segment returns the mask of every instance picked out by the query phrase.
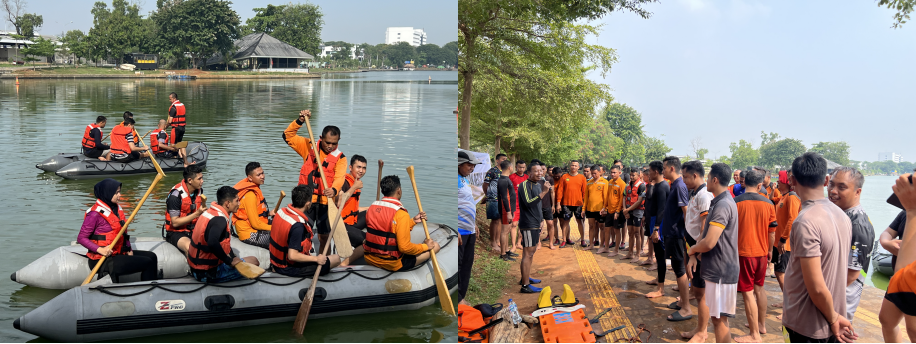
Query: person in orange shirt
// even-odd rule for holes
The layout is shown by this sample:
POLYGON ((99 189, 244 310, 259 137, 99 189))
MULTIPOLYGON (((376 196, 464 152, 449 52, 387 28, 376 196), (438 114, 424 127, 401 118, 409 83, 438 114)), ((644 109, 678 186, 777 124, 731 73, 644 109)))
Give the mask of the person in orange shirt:
POLYGON ((259 162, 250 162, 245 167, 246 176, 233 186, 239 193, 240 204, 238 210, 232 214, 232 222, 236 230, 238 237, 242 242, 264 248, 269 248, 270 240, 271 218, 275 215, 274 211, 269 210, 268 206, 260 187, 265 181, 265 174, 259 162))
MULTIPOLYGON (((599 233, 603 239, 605 230, 604 221, 604 211, 609 185, 608 181, 602 177, 601 168, 597 165, 593 165, 589 170, 591 174, 591 179, 587 181, 584 196, 583 215, 588 221, 590 241, 589 245, 598 246, 599 233)), ((606 251, 602 248, 600 248, 598 254, 606 251)), ((607 242, 605 240, 602 247, 607 246, 607 242)))
POLYGON ((352 246, 361 251, 365 235, 362 230, 366 228, 366 212, 369 207, 360 207, 359 204, 363 183, 360 179, 366 174, 367 160, 363 156, 356 154, 350 159, 350 171, 345 177, 345 181, 337 200, 336 204, 342 204, 340 211, 342 217, 352 246), (344 197, 349 197, 345 203, 342 203, 344 197))
MULTIPOLYGON (((793 222, 798 215, 801 209, 801 202, 792 185, 790 185, 789 171, 780 171, 779 174, 777 187, 783 195, 776 209, 777 226, 776 235, 776 245, 778 256, 774 265, 774 271, 781 290, 784 290, 784 278, 789 261, 791 257, 791 252, 789 238, 793 222)), ((781 302, 770 305, 775 308, 782 308, 784 303, 781 302)), ((780 315, 776 318, 781 320, 782 316, 780 315)))
POLYGON ((767 263, 772 253, 771 248, 775 241, 775 232, 777 225, 776 213, 771 201, 758 193, 764 176, 755 170, 747 170, 744 177, 744 184, 745 192, 734 199, 737 205, 739 225, 738 234, 738 244, 740 269, 737 289, 743 296, 750 331, 748 335, 734 338, 738 342, 762 342, 761 334, 765 333, 766 301, 766 293, 763 287, 765 278, 767 263))
MULTIPOLYGON (((579 164, 578 160, 572 160, 569 164, 569 173, 563 175, 557 183, 556 202, 561 207, 563 216, 561 220, 562 229, 565 233, 565 242, 560 243, 560 248, 574 244, 570 238, 570 219, 575 216, 580 233, 584 233, 584 228, 582 218, 582 214, 583 196, 586 190, 586 177, 578 172, 579 164)), ((587 246, 583 235, 581 242, 582 247, 587 246)), ((558 233, 561 238, 564 233, 558 233)))
POLYGON ((402 191, 399 178, 394 174, 383 178, 380 185, 381 191, 384 196, 381 200, 372 203, 367 212, 367 234, 364 246, 366 263, 390 271, 405 271, 422 264, 430 258, 430 251, 439 252, 440 248, 438 242, 426 238, 422 244, 415 244, 411 242, 411 231, 416 225, 426 219, 426 212, 421 212, 412 218, 401 203, 402 191))
POLYGON ((626 188, 626 182, 620 177, 621 169, 618 165, 613 165, 610 170, 611 180, 606 194, 605 209, 601 212, 606 215, 605 226, 606 232, 602 239, 602 245, 608 253, 608 257, 613 257, 618 255, 620 247, 618 243, 622 244, 625 240, 625 235, 624 230, 626 223, 626 218, 622 212, 624 208, 624 191, 626 188), (610 251, 613 247, 613 252, 610 251))
POLYGON ((328 218, 328 199, 336 197, 344 185, 347 166, 347 160, 344 154, 338 149, 341 132, 337 126, 325 126, 319 138, 318 147, 319 160, 325 174, 329 188, 325 188, 317 168, 318 164, 313 156, 312 140, 298 135, 299 130, 305 122, 310 119, 311 114, 310 110, 301 110, 297 119, 291 123, 283 132, 283 137, 287 144, 303 158, 303 165, 301 169, 298 184, 307 184, 312 186, 314 190, 312 205, 307 214, 309 218, 314 219, 322 249, 327 244, 330 231, 330 224, 328 218))

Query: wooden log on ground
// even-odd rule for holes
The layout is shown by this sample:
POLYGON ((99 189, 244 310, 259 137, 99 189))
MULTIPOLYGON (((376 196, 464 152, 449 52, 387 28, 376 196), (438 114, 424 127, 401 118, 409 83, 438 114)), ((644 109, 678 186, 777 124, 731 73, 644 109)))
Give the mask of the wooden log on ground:
POLYGON ((505 307, 496 314, 492 319, 497 319, 501 317, 505 319, 502 323, 498 324, 490 330, 489 343, 520 343, 524 342, 530 326, 524 322, 519 324, 517 328, 512 324, 511 317, 508 312, 508 307, 505 307))

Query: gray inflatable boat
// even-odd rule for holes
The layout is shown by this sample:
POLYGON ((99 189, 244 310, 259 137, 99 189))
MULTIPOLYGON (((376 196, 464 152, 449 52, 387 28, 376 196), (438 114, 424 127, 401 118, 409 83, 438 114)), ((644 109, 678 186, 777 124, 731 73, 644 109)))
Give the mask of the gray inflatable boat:
MULTIPOLYGON (((219 284, 200 283, 189 277, 148 282, 113 284, 108 277, 84 286, 73 288, 14 321, 16 329, 52 340, 70 342, 113 340, 154 335, 199 331, 293 321, 311 282, 310 278, 292 278, 269 272, 254 280, 240 280, 219 284)), ((352 266, 348 268, 337 268, 319 279, 310 315, 311 319, 355 314, 417 309, 436 303, 437 289, 434 283, 431 261, 402 272, 390 272, 370 266, 352 266)), ((430 224, 431 238, 440 243, 439 262, 449 290, 454 291, 458 285, 457 231, 444 225, 430 224)), ((412 242, 421 242, 425 237, 421 228, 415 228, 412 233, 412 242)))
POLYGON ((874 270, 889 277, 894 275, 893 260, 893 255, 880 246, 877 240, 874 247, 876 248, 872 255, 872 265, 874 266, 874 270))
MULTIPOLYGON (((155 173, 155 169, 149 159, 142 159, 128 163, 123 163, 111 161, 103 161, 93 158, 89 158, 79 153, 61 153, 35 165, 39 169, 50 172, 54 172, 59 176, 69 179, 81 179, 114 177, 132 174, 155 173)), ((189 162, 195 162, 199 165, 205 166, 209 155, 208 147, 202 142, 189 142, 187 148, 189 162)), ((156 160, 164 171, 183 171, 183 163, 181 159, 160 159, 156 160)))
MULTIPOLYGON (((30 286, 47 289, 68 289, 79 286, 91 270, 86 255, 87 249, 73 241, 70 246, 63 246, 53 250, 12 274, 11 279, 16 282, 30 286)), ((132 248, 136 250, 151 251, 157 255, 159 271, 162 278, 180 278, 188 275, 189 269, 185 256, 176 248, 161 238, 151 237, 130 238, 132 248)), ((235 237, 231 237, 231 246, 237 256, 255 256, 259 260, 261 267, 265 269, 269 267, 269 254, 268 250, 241 242, 235 237)), ((138 276, 128 276, 121 277, 129 280, 138 276)))

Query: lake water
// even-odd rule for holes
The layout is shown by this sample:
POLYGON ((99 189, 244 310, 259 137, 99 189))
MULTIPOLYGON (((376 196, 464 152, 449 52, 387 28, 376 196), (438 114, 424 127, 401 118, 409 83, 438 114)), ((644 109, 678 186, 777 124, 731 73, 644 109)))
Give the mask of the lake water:
MULTIPOLYGON (((244 166, 251 161, 261 162, 267 176, 262 188, 271 208, 275 205, 281 189, 289 193, 297 182, 303 159, 284 143, 281 133, 303 108, 312 110, 311 124, 317 136, 326 124, 341 127, 340 149, 349 157, 359 153, 369 161, 364 183, 363 207, 374 199, 378 173, 377 159, 385 160, 383 175, 398 174, 405 189, 402 202, 414 214, 417 206, 405 168, 415 165, 418 188, 430 221, 455 225, 455 188, 442 186, 453 182, 456 120, 453 114, 457 98, 457 72, 414 72, 330 74, 321 79, 208 80, 186 81, 102 79, 98 80, 22 80, 17 88, 11 80, 0 81, 0 146, 6 181, 0 184, 0 210, 3 220, 0 248, 5 263, 0 264, 0 276, 7 276, 51 250, 75 240, 85 210, 94 202, 93 186, 98 180, 67 180, 35 168, 35 164, 60 152, 78 152, 84 128, 100 114, 109 118, 106 134, 126 110, 134 113, 139 133, 154 129, 157 120, 167 116, 169 92, 177 92, 188 111, 188 124, 185 141, 204 141, 211 149, 204 182, 205 193, 213 199, 218 186, 233 185, 244 177, 244 166)), ((445 315, 437 304, 418 310, 310 320, 303 340, 318 342, 457 342, 455 317, 445 315)), ((37 338, 13 328, 12 321, 61 293, 27 287, 4 278, 0 279, 0 342, 22 342, 37 338)), ((291 322, 273 325, 145 338, 140 341, 173 342, 297 341, 290 334, 291 322)), ((173 172, 160 182, 131 225, 131 236, 160 236, 167 191, 181 179, 181 173, 173 172)), ((119 178, 127 204, 136 203, 154 179, 153 174, 119 178)), ((308 137, 304 127, 299 135, 308 137)))
MULTIPOLYGON (((865 180, 860 200, 861 204, 868 215, 876 232, 875 239, 877 240, 882 232, 886 229, 898 214, 901 210, 885 202, 893 192, 891 188, 895 183, 897 176, 867 176, 865 180)), ((870 265, 866 280, 866 283, 879 288, 885 290, 889 281, 889 277, 873 271, 874 266, 870 265)))

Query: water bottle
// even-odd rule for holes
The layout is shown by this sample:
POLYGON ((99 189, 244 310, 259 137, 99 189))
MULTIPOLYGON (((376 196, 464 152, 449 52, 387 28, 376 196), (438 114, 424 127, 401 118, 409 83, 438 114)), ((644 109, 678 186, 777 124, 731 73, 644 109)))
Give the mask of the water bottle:
POLYGON ((510 313, 511 320, 515 328, 517 328, 518 324, 522 322, 522 319, 519 313, 517 308, 517 304, 511 299, 509 299, 509 304, 508 309, 509 315, 510 313))

